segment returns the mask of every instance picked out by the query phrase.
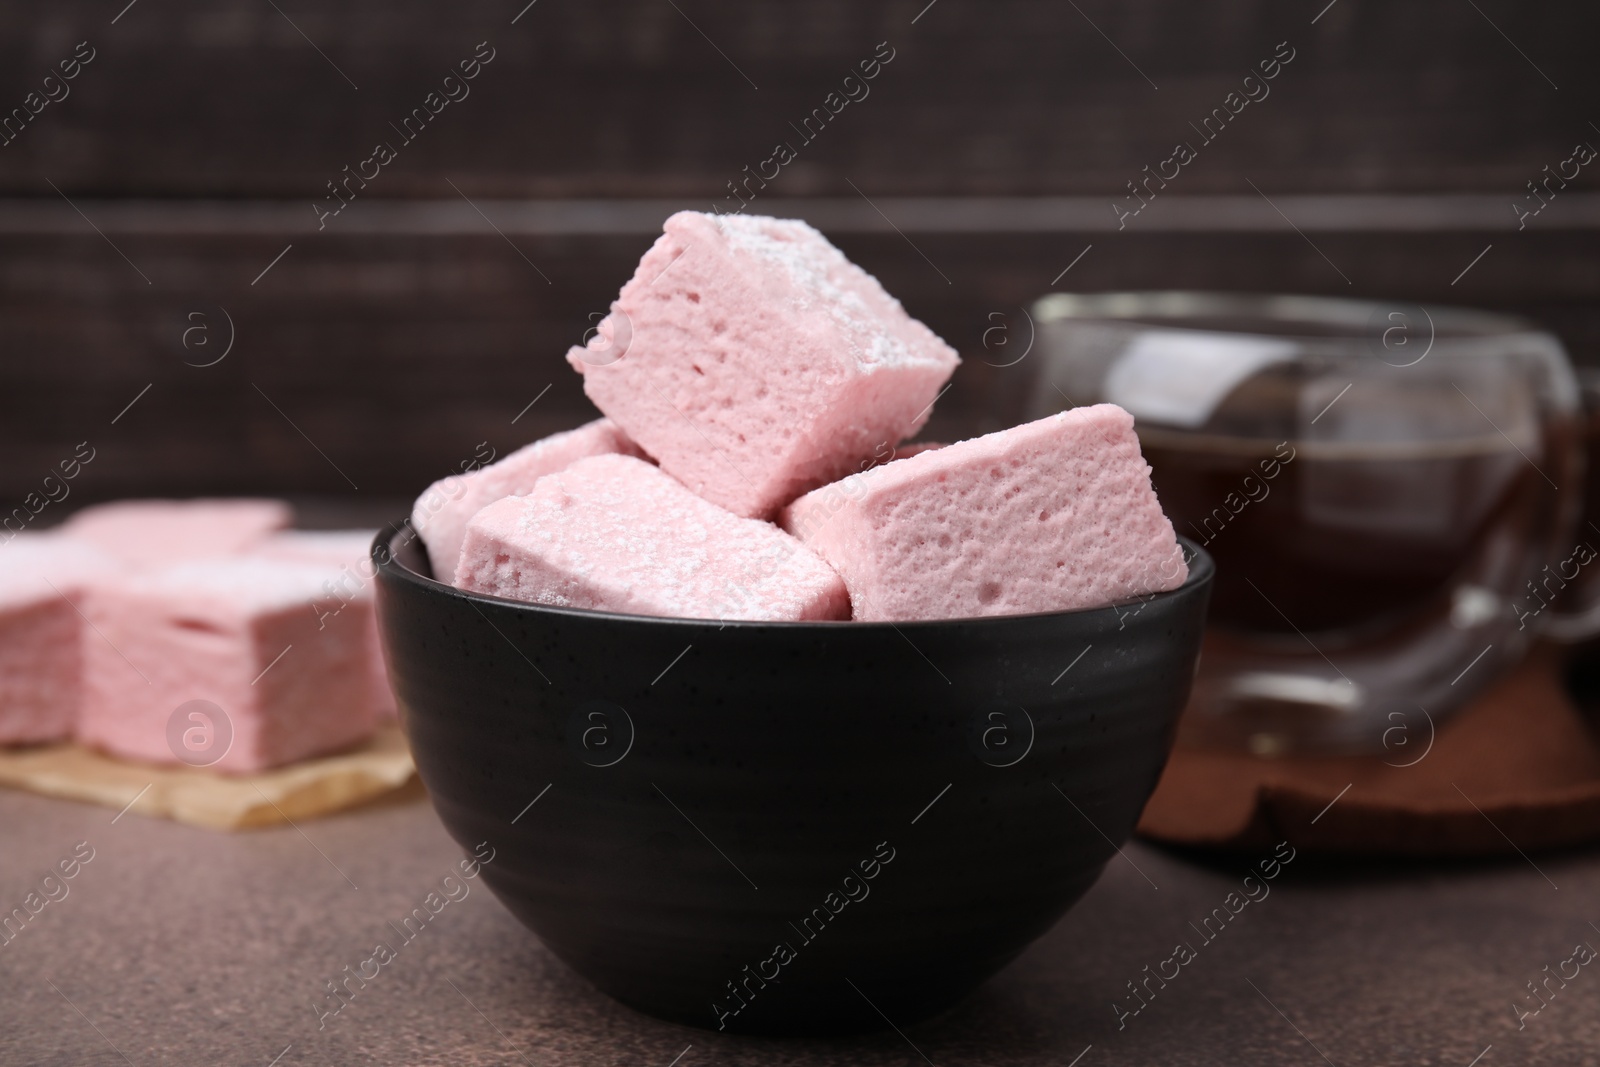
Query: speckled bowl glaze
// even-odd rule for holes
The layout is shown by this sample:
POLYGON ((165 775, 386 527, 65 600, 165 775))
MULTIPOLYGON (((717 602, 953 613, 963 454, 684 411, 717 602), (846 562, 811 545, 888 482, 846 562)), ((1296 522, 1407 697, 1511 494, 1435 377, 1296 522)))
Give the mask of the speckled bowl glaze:
POLYGON ((469 849, 486 840, 496 850, 482 877, 503 903, 572 969, 618 1000, 650 1014, 709 1029, 770 1034, 834 1034, 906 1025, 950 1006, 1008 963, 1083 894, 1130 832, 1163 767, 1194 673, 1213 570, 1209 556, 1185 541, 1191 573, 1182 588, 1101 610, 914 623, 721 623, 561 609, 466 593, 434 581, 408 525, 398 523, 374 542, 379 612, 391 677, 421 776, 449 833, 469 849))

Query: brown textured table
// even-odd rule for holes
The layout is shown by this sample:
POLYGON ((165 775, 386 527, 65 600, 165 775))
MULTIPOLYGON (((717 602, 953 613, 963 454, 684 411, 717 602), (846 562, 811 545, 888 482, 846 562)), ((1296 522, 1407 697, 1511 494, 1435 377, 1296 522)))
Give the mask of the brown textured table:
POLYGON ((424 800, 414 797, 289 828, 228 835, 5 790, 0 793, 0 904, 8 913, 83 841, 94 856, 0 953, 0 1064, 272 1064, 458 1064, 603 1065, 806 1064, 1118 1064, 1467 1064, 1600 1063, 1600 967, 1566 963, 1576 943, 1600 939, 1600 857, 1579 852, 1483 864, 1365 865, 1299 856, 1207 943, 1191 928, 1240 887, 1249 858, 1219 863, 1132 844, 1064 921, 971 999, 943 1017, 896 1032, 834 1042, 738 1038, 657 1022, 610 1001, 553 959, 479 884, 445 908, 322 1030, 315 1008, 328 982, 371 955, 376 941, 397 942, 388 925, 419 905, 461 855, 424 800), (1113 1001, 1133 1006, 1126 984, 1165 961, 1183 940, 1196 956, 1119 1031, 1113 1001), (1547 1006, 1519 1024, 1512 1004, 1536 1007, 1524 983, 1546 977, 1545 966, 1577 976, 1545 982, 1547 1006))

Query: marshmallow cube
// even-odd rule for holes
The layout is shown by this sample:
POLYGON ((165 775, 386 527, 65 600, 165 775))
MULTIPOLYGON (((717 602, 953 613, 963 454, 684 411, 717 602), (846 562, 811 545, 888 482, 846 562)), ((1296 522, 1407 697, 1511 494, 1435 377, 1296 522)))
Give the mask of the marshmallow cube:
MULTIPOLYGON (((233 735, 224 755, 200 750, 206 764, 226 772, 253 772, 345 748, 369 737, 376 726, 369 660, 371 615, 348 611, 326 616, 328 567, 254 558, 200 561, 137 574, 100 586, 88 598, 88 615, 100 635, 86 646, 86 692, 77 738, 117 756, 152 762, 181 763, 172 738, 175 711, 192 700, 207 700, 220 708, 233 735)), ((221 738, 220 724, 213 723, 213 738, 221 738)))
POLYGON ((73 514, 61 527, 62 532, 91 544, 135 567, 160 567, 202 558, 228 556, 245 550, 270 534, 292 525, 293 511, 285 501, 237 497, 233 499, 163 500, 131 500, 91 506, 73 514))
POLYGON ((603 417, 571 431, 559 433, 524 446, 495 463, 469 472, 450 476, 434 483, 415 501, 411 525, 424 542, 436 580, 451 584, 469 519, 481 508, 504 497, 527 494, 541 477, 564 469, 580 459, 603 454, 643 455, 637 446, 610 421, 603 417))
POLYGON ((794 220, 681 212, 671 217, 587 345, 570 350, 567 361, 582 374, 587 396, 667 471, 697 493, 742 517, 769 517, 795 496, 858 469, 858 464, 921 429, 942 386, 960 362, 955 352, 809 225, 794 220))
POLYGON ((1178 587, 1187 578, 1187 567, 1173 531, 1154 494, 1129 413, 1113 404, 1069 410, 1028 424, 921 453, 849 477, 797 499, 783 513, 781 524, 829 562, 847 583, 857 620, 935 619, 1089 609, 1178 587))
POLYGON ((375 597, 375 568, 370 559, 370 549, 377 531, 324 531, 290 530, 275 535, 262 542, 257 551, 261 557, 321 565, 328 569, 323 588, 327 595, 321 611, 331 613, 353 612, 371 617, 369 644, 365 667, 369 675, 378 719, 383 722, 397 717, 397 706, 390 686, 376 614, 375 597))
POLYGON ((91 546, 53 534, 24 534, 0 544, 0 744, 25 744, 63 740, 71 735, 82 705, 85 641, 94 637, 87 631, 80 612, 88 585, 117 574, 120 565, 91 546))
POLYGON ((529 495, 502 499, 478 512, 469 524, 457 578, 462 589, 544 604, 633 614, 710 619, 771 620, 848 619, 848 595, 837 574, 807 548, 769 523, 735 515, 697 496, 660 469, 632 457, 604 456, 583 460, 540 481, 529 495))

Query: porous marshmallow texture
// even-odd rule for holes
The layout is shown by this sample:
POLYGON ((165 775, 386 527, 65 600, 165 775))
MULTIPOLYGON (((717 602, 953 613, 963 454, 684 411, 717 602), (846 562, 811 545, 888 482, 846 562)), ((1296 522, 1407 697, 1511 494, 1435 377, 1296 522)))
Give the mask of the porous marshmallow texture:
POLYGON ((849 477, 797 499, 781 515, 782 525, 827 560, 845 580, 857 620, 941 619, 1093 608, 1178 587, 1187 578, 1187 567, 1173 531, 1154 494, 1129 413, 1113 404, 1069 410, 1031 423, 921 453, 849 477))
POLYGON ((564 471, 541 479, 530 494, 500 500, 477 513, 470 521, 457 575, 460 588, 542 604, 646 615, 732 620, 804 620, 849 618, 849 597, 838 575, 811 551, 768 522, 737 516, 699 497, 660 469, 630 456, 605 456, 579 461, 564 471))
POLYGON ((92 506, 73 514, 62 526, 63 533, 86 541, 135 567, 159 567, 202 558, 226 556, 245 550, 273 532, 287 528, 293 521, 292 507, 280 500, 240 498, 233 499, 161 500, 131 500, 92 506))
POLYGON ((73 731, 82 703, 85 641, 95 638, 87 631, 79 612, 89 586, 120 572, 120 564, 90 545, 54 534, 23 534, 0 544, 0 744, 38 743, 66 739, 73 731))
POLYGON ((798 494, 838 478, 921 428, 944 382, 960 362, 955 352, 811 227, 799 221, 753 216, 681 212, 671 217, 589 342, 568 352, 568 362, 584 376, 585 391, 592 401, 673 476, 707 499, 741 516, 768 517, 798 494))
POLYGON ((425 544, 436 580, 452 583, 468 521, 479 509, 504 497, 526 494, 544 476, 564 469, 580 459, 605 454, 643 455, 638 448, 614 423, 603 417, 571 431, 559 433, 530 444, 485 467, 434 482, 415 502, 411 523, 425 544))
POLYGON ((211 767, 226 772, 253 772, 345 748, 370 736, 376 724, 368 661, 371 615, 348 611, 323 616, 327 567, 259 558, 200 561, 142 573, 96 587, 87 598, 87 614, 99 634, 86 645, 86 694, 77 732, 79 740, 125 758, 155 762, 180 763, 170 746, 169 726, 176 711, 191 700, 207 700, 220 708, 231 726, 232 743, 211 767))

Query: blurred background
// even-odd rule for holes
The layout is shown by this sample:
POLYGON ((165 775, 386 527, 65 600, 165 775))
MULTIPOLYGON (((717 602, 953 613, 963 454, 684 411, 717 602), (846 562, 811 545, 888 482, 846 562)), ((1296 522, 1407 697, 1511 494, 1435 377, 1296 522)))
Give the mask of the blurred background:
POLYGON ((1553 328, 1580 364, 1600 360, 1600 202, 1587 167, 1572 181, 1546 185, 1537 217, 1518 218, 1531 189, 1572 156, 1575 143, 1600 141, 1593 42, 1600 38, 1600 7, 1504 0, 607 0, 306 4, 303 0, 0 3, 0 501, 8 511, 87 440, 96 457, 72 485, 73 504, 132 495, 270 493, 391 518, 428 482, 471 460, 484 440, 499 452, 592 417, 566 348, 581 341, 674 208, 735 209, 730 183, 772 171, 775 146, 794 156, 769 180, 740 184, 753 212, 802 217, 818 227, 968 358, 926 435, 949 440, 1008 419, 1008 371, 1032 336, 1023 308, 1048 291, 1200 288, 1378 297, 1522 312, 1553 328), (1292 57, 1212 141, 1199 131, 1263 59, 1292 57), (1112 206, 1189 141, 1198 153, 1135 218, 1112 206))

